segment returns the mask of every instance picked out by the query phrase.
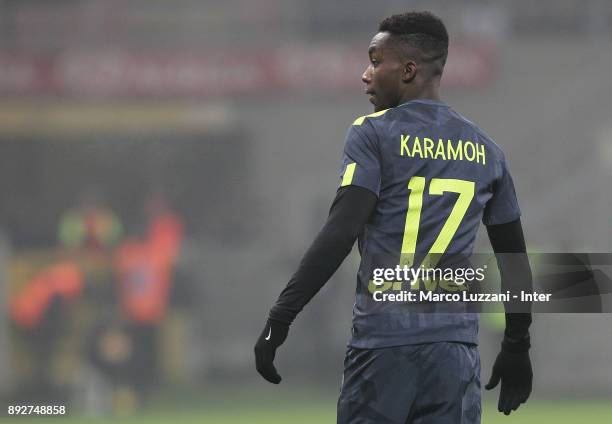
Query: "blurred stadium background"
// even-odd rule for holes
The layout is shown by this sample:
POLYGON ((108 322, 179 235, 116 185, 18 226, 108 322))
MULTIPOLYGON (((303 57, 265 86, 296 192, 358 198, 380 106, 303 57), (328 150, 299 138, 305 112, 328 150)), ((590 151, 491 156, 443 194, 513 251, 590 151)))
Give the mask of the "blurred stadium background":
MULTIPOLYGON (((442 93, 447 102, 490 134, 506 152, 516 182, 529 249, 541 251, 611 252, 612 101, 612 3, 606 0, 488 1, 227 0, 222 2, 186 0, 0 0, 0 277, 0 396, 3 412, 9 404, 66 405, 75 423, 85 416, 103 422, 123 416, 125 422, 203 422, 220 423, 333 422, 352 305, 357 254, 353 254, 299 318, 277 361, 284 383, 274 388, 256 376, 251 350, 269 308, 323 222, 335 192, 345 131, 355 117, 371 112, 359 78, 367 62, 367 46, 381 19, 393 13, 426 8, 443 17, 453 38, 442 93)), ((533 330, 535 388, 531 402, 509 420, 494 413, 494 396, 485 396, 485 422, 607 422, 612 415, 612 328, 609 315, 537 315, 533 330)), ((485 315, 481 332, 482 378, 487 380, 500 338, 499 321, 485 315)), ((481 232, 478 252, 490 250, 481 232)))

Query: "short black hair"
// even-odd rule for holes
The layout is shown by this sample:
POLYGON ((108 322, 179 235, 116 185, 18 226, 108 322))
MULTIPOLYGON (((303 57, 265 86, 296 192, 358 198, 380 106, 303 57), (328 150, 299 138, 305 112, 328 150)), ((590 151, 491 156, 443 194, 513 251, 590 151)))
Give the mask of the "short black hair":
POLYGON ((436 61, 439 65, 436 73, 441 74, 447 58, 449 37, 445 26, 440 18, 431 13, 426 11, 420 12, 411 12, 393 15, 384 19, 380 22, 378 32, 389 32, 392 36, 397 37, 410 46, 421 51, 423 61, 428 62, 432 62, 436 61))

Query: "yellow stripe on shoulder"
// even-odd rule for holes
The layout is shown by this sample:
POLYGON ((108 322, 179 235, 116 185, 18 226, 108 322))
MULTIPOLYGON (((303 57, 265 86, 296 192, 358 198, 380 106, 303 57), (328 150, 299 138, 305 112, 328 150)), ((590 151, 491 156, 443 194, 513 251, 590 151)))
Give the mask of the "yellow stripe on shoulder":
POLYGON ((345 170, 341 184, 341 187, 348 186, 346 185, 351 185, 355 170, 356 166, 356 163, 351 163, 349 164, 348 164, 345 170))
POLYGON ((388 111, 390 109, 387 109, 380 111, 367 115, 359 117, 353 122, 353 125, 362 125, 365 119, 366 118, 373 117, 377 117, 382 115, 388 111))

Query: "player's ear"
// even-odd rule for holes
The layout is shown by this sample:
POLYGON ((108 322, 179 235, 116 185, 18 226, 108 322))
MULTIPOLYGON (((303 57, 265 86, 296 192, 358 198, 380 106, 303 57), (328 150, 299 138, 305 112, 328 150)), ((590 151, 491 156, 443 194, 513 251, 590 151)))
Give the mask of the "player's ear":
POLYGON ((417 65, 415 61, 413 60, 406 60, 403 65, 401 78, 403 83, 409 83, 415 78, 417 70, 417 65))

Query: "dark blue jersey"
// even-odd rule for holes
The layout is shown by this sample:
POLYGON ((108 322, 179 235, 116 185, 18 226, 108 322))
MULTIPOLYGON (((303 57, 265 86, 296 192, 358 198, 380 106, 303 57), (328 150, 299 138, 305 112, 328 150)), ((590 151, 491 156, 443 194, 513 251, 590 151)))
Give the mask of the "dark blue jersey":
POLYGON ((353 333, 350 345, 359 348, 371 348, 441 341, 477 343, 478 317, 471 313, 417 313, 409 305, 399 308, 372 303, 372 264, 379 258, 396 258, 396 264, 415 266, 426 264, 434 267, 439 255, 471 255, 480 221, 487 225, 503 224, 519 219, 520 213, 512 180, 502 151, 486 134, 443 102, 431 100, 414 100, 394 108, 358 118, 348 130, 341 170, 341 186, 353 185, 367 188, 378 197, 377 205, 359 240, 362 259, 357 279, 356 300, 353 315, 353 333))

